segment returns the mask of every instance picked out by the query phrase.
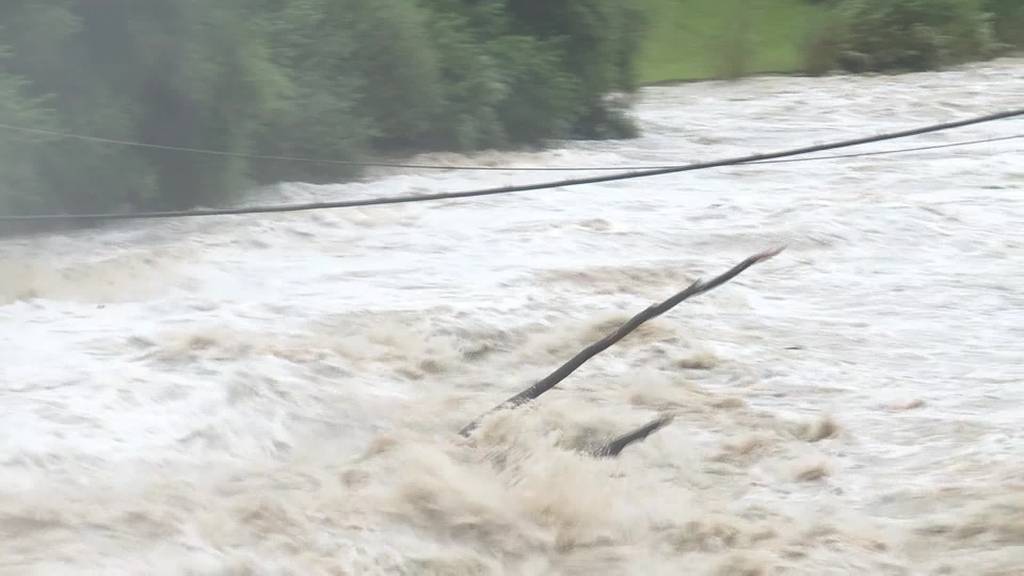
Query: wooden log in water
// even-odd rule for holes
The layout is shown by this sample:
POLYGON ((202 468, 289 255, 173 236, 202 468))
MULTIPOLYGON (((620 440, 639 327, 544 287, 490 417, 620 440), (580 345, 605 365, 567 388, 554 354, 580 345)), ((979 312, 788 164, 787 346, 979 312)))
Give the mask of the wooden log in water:
POLYGON ((673 421, 674 417, 670 415, 663 415, 634 430, 620 436, 609 442, 592 453, 595 457, 616 457, 627 447, 631 444, 645 440, 649 436, 667 425, 673 421))
POLYGON ((689 298, 708 292, 728 282, 750 267, 773 257, 780 253, 785 247, 781 247, 753 255, 722 274, 706 282, 698 280, 685 289, 664 301, 649 307, 630 319, 609 335, 585 348, 564 364, 544 378, 528 388, 520 392, 469 423, 459 431, 461 435, 467 436, 475 430, 484 417, 502 409, 513 409, 537 398, 553 388, 589 360, 624 338, 646 322, 663 314, 689 298))

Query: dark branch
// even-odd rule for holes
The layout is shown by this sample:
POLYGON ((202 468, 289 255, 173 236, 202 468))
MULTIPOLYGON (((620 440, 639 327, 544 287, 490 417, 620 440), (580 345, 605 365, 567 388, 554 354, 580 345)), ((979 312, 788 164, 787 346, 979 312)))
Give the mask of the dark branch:
POLYGON ((654 420, 609 442, 599 449, 594 451, 593 455, 597 457, 616 457, 625 448, 633 443, 642 441, 648 437, 648 436, 672 422, 674 416, 668 415, 664 415, 654 420))
POLYGON ((459 433, 466 437, 476 428, 483 417, 500 409, 515 408, 537 398, 554 387, 593 357, 615 344, 646 322, 663 314, 687 299, 707 292, 731 280, 753 265, 771 258, 781 252, 785 248, 779 248, 757 254, 746 259, 729 270, 707 282, 698 280, 682 291, 661 303, 647 308, 629 320, 612 333, 587 347, 553 372, 530 387, 517 394, 465 426, 459 433))

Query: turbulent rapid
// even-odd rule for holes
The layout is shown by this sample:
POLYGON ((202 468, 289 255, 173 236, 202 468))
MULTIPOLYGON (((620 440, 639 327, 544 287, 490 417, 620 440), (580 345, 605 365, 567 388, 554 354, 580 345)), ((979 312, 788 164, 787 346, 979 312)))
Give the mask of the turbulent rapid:
MULTIPOLYGON (((98 229, 0 240, 0 574, 405 575, 1005 575, 1024 572, 1024 214, 1022 140, 893 155, 756 165, 477 199, 344 210, 118 224, 98 229), (714 291, 685 303, 599 356, 535 404, 488 418, 469 440, 456 434, 463 424, 544 375, 639 310, 760 250, 781 245, 788 250, 714 291), (613 459, 594 459, 586 449, 665 413, 676 415, 670 425, 613 459)), ((424 156, 417 161, 519 166, 601 166, 679 163, 773 150, 943 122, 1021 106, 1024 60, 1006 59, 938 73, 886 76, 807 78, 766 77, 643 89, 634 108, 644 136, 628 141, 562 143, 548 151, 424 156)), ((453 190, 546 180, 550 173, 405 170, 376 173, 361 182, 324 186, 293 184, 252 192, 246 203, 294 202, 453 190)), ((876 150, 1024 133, 1024 120, 1007 120, 862 148, 876 150)))

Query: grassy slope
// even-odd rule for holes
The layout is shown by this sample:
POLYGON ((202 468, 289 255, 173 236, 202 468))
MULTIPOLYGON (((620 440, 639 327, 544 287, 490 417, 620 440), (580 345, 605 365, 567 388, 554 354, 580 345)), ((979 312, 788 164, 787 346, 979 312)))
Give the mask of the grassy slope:
POLYGON ((823 13, 823 9, 809 4, 804 0, 637 0, 645 7, 650 26, 640 63, 639 75, 641 83, 714 78, 740 73, 775 72, 789 72, 801 69, 803 61, 803 45, 823 13))

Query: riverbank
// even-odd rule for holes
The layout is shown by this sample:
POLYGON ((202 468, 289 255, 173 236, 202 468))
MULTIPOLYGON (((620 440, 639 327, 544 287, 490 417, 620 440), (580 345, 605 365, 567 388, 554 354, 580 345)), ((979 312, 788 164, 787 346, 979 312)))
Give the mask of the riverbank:
POLYGON ((804 47, 812 33, 826 16, 826 9, 798 0, 641 0, 650 25, 640 58, 638 75, 641 84, 652 85, 667 82, 709 79, 740 75, 771 73, 792 73, 803 69, 804 47))
MULTIPOLYGON (((828 44, 835 36, 821 32, 835 25, 836 17, 828 3, 801 0, 640 0, 648 27, 637 65, 637 76, 640 84, 649 86, 770 74, 802 74, 809 70, 821 70, 829 65, 828 44)), ((879 69, 894 70, 905 66, 907 70, 935 69, 962 62, 1009 54, 1012 46, 1024 47, 1024 38, 1015 30, 1024 29, 1024 7, 1015 8, 995 0, 990 0, 984 4, 992 19, 993 26, 990 33, 974 29, 973 20, 948 22, 941 19, 930 24, 932 33, 958 38, 948 48, 968 46, 994 41, 987 50, 968 50, 947 61, 935 54, 928 55, 927 45, 895 45, 892 37, 881 36, 862 40, 861 49, 881 43, 897 53, 923 50, 924 64, 911 59, 906 62, 885 64, 879 69)))

